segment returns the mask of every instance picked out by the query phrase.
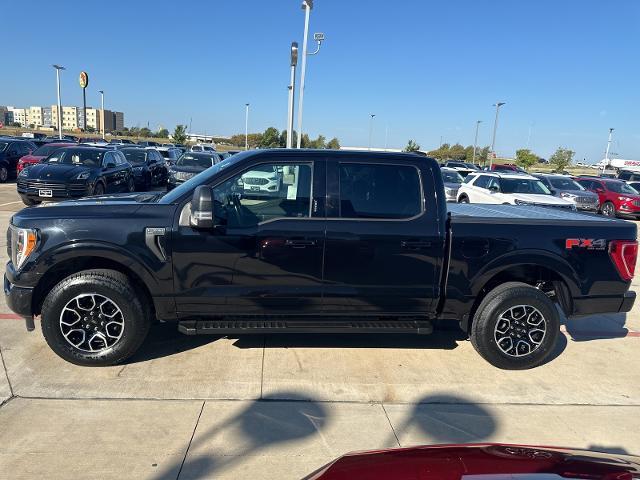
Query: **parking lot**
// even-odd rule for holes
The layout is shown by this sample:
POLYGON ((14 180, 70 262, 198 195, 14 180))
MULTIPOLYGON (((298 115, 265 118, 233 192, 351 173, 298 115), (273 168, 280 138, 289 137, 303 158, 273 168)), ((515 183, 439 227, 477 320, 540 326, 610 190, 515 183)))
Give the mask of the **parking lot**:
MULTIPOLYGON (((606 315, 564 321, 561 340, 551 362, 528 371, 501 371, 483 361, 455 327, 429 336, 385 335, 295 335, 227 337, 187 337, 167 325, 155 328, 140 351, 124 365, 105 368, 82 368, 63 361, 48 348, 38 327, 31 334, 1 300, 0 305, 0 349, 4 373, 0 377, 0 478, 69 477, 176 479, 215 478, 299 478, 348 451, 437 443, 502 442, 566 446, 624 453, 640 453, 640 434, 631 419, 640 415, 640 304, 628 314, 606 315)), ((4 232, 13 213, 23 207, 12 183, 0 185, 0 230, 4 232)), ((1 256, 6 263, 6 238, 0 236, 1 256)))

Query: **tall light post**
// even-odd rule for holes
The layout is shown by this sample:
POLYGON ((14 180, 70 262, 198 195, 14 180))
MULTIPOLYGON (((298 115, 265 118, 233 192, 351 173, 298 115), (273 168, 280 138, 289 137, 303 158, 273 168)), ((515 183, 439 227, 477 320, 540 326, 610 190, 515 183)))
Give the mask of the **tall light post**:
MULTIPOLYGON (((101 127, 103 141, 105 138, 105 121, 104 100, 104 91, 100 89, 99 93, 101 94, 101 127)), ((86 116, 85 118, 85 123, 86 121, 86 116)))
POLYGON ((370 114, 370 122, 369 135, 369 139, 368 150, 371 150, 372 142, 373 121, 376 115, 374 114, 370 114))
POLYGON ((605 155, 605 160, 609 161, 609 156, 610 148, 612 140, 612 133, 614 130, 614 128, 609 128, 609 133, 607 145, 605 155))
POLYGON ((477 120, 476 123, 475 135, 473 152, 473 156, 472 163, 476 164, 475 163, 476 156, 477 144, 478 136, 479 126, 482 122, 481 120, 477 120))
POLYGON ((298 58, 298 42, 291 42, 291 53, 290 68, 291 66, 290 78, 288 102, 288 110, 287 131, 286 148, 292 148, 293 142, 294 107, 295 95, 295 77, 298 58))
POLYGON ((246 102, 245 107, 245 150, 248 150, 248 128, 249 108, 250 104, 246 102))
POLYGON ((306 73, 306 63, 307 55, 314 55, 319 52, 321 43, 325 38, 323 33, 314 33, 314 39, 318 45, 314 52, 307 52, 307 46, 310 12, 313 7, 313 0, 303 0, 302 4, 302 8, 305 12, 305 20, 303 38, 303 46, 302 61, 298 107, 298 127, 297 148, 301 148, 302 133, 303 111, 304 94, 306 73))
POLYGON ((60 70, 65 70, 65 67, 58 65, 51 65, 56 69, 57 89, 57 109, 58 125, 59 139, 63 139, 62 128, 62 111, 61 100, 60 77, 60 70))
POLYGON ((499 110, 501 106, 505 104, 507 102, 499 102, 493 105, 496 107, 496 112, 495 116, 493 132, 491 150, 490 167, 491 167, 493 163, 493 159, 495 155, 495 144, 496 136, 498 121, 499 110))

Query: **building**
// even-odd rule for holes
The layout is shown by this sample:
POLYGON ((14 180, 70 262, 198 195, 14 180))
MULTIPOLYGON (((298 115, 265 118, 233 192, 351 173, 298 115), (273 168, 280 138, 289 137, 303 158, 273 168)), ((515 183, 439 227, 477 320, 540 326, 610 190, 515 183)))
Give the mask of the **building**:
POLYGON ((26 125, 32 125, 36 128, 40 127, 44 125, 43 121, 44 117, 43 111, 43 107, 37 106, 31 106, 27 111, 27 116, 26 125))
POLYGON ((16 122, 23 126, 27 126, 27 109, 21 108, 16 108, 12 106, 8 106, 7 108, 11 114, 11 119, 9 123, 16 122))
MULTIPOLYGON (((11 106, 0 106, 0 121, 6 125, 16 122, 20 123, 22 127, 28 127, 32 124, 34 128, 45 127, 58 127, 58 108, 56 104, 49 107, 33 106, 26 108, 18 108, 11 106)), ((74 130, 91 128, 97 131, 102 131, 102 109, 87 107, 85 123, 85 113, 83 107, 69 106, 62 106, 62 130, 74 130)), ((104 116, 105 132, 120 131, 124 128, 124 113, 104 109, 104 116)))
POLYGON ((43 113, 43 126, 47 127, 51 127, 56 125, 52 122, 52 107, 48 106, 50 107, 43 107, 42 111, 43 113))
POLYGON ((113 112, 114 116, 114 130, 117 131, 122 131, 124 128, 124 116, 123 112, 113 112))

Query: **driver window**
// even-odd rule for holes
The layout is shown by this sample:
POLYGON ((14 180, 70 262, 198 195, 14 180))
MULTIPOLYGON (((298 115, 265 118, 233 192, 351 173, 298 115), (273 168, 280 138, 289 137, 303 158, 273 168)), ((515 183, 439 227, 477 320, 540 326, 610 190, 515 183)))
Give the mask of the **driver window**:
POLYGON ((306 218, 310 217, 312 175, 312 164, 269 163, 256 165, 224 182, 214 188, 215 201, 221 212, 221 218, 216 219, 220 224, 232 227, 246 227, 277 218, 306 218))
POLYGON ((493 186, 494 187, 499 191, 500 190, 499 185, 498 179, 494 177, 490 177, 488 184, 486 188, 491 190, 493 186))

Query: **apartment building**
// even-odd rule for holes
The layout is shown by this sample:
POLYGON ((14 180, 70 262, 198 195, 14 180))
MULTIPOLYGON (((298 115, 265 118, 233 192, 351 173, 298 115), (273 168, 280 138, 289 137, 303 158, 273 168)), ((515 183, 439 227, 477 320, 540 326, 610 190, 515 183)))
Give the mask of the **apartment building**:
MULTIPOLYGON (((17 122, 26 127, 30 125, 36 127, 58 127, 58 108, 56 104, 49 107, 32 106, 28 108, 18 108, 11 106, 0 106, 0 122, 7 124, 17 122)), ((98 131, 102 131, 102 110, 87 106, 86 117, 82 107, 70 106, 62 106, 62 130, 72 130, 92 128, 98 131)), ((104 109, 104 116, 105 132, 124 129, 124 113, 104 109)))

